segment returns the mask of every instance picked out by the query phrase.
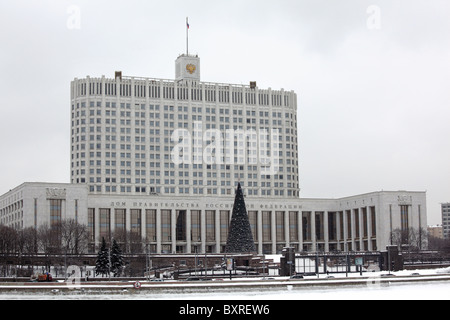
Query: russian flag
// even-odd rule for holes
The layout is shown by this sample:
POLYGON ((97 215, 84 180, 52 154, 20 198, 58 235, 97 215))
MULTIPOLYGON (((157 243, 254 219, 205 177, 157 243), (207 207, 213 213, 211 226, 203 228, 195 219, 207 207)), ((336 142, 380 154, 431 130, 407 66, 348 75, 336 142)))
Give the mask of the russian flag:
POLYGON ((189 22, 188 24, 188 19, 186 19, 187 30, 188 29, 190 28, 189 22))

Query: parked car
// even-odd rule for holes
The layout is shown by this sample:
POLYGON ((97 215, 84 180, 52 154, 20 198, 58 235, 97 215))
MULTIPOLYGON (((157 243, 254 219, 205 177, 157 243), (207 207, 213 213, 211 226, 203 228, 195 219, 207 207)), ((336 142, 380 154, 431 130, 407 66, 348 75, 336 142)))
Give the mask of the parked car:
POLYGON ((188 281, 200 281, 202 280, 198 277, 189 277, 185 280, 188 281))
POLYGON ((34 282, 52 282, 53 280, 52 276, 49 272, 41 274, 34 275, 31 277, 31 281, 34 282))

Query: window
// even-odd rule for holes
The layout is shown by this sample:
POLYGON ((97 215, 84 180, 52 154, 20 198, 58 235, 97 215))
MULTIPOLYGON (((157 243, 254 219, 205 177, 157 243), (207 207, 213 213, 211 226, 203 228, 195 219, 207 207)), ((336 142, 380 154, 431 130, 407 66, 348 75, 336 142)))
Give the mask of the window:
POLYGON ((279 242, 284 242, 285 240, 285 227, 284 222, 285 212, 282 212, 278 211, 274 214, 276 214, 276 241, 279 242))
POLYGON ((206 213, 206 241, 215 241, 215 211, 209 210, 207 210, 206 213))
POLYGON ((220 212, 220 241, 223 242, 227 242, 228 238, 229 227, 230 221, 230 211, 226 211, 222 210, 220 212))
POLYGON ((197 210, 193 210, 192 212, 191 210, 191 240, 195 242, 200 242, 201 240, 201 211, 197 210))
POLYGON ((311 212, 302 212, 302 224, 303 240, 306 241, 311 241, 311 212))
POLYGON ((110 238, 110 209, 100 209, 99 216, 100 238, 105 238, 105 240, 109 240, 110 238))
POLYGON ((262 226, 263 238, 263 242, 270 241, 271 241, 271 212, 269 211, 263 211, 262 214, 262 226))
POLYGON ((359 225, 360 227, 359 220, 359 209, 355 209, 353 210, 354 212, 355 230, 355 237, 358 238, 360 237, 360 230, 359 225))
POLYGON ((298 213, 296 212, 289 212, 289 239, 294 242, 299 241, 298 236, 298 213))
POLYGON ((161 210, 161 229, 162 241, 165 242, 171 241, 171 210, 161 210))
POLYGON ((329 212, 327 213, 328 217, 328 234, 329 240, 337 240, 337 213, 335 212, 329 212))
POLYGON ((177 210, 176 213, 176 220, 177 218, 176 225, 176 240, 179 241, 186 241, 186 230, 187 232, 186 223, 186 211, 184 210, 177 210))
POLYGON ((141 210, 139 209, 132 209, 130 212, 130 214, 131 232, 135 234, 140 236, 141 234, 141 210))
POLYGON ((146 229, 147 241, 150 242, 155 242, 156 240, 156 210, 146 210, 146 229))
POLYGON ((118 232, 124 233, 126 229, 126 210, 124 209, 115 209, 115 231, 118 232))
POLYGON ((349 210, 346 211, 347 223, 347 240, 353 239, 352 238, 352 230, 351 215, 351 211, 349 210))
POLYGON ((59 225, 61 223, 62 205, 62 200, 50 200, 50 225, 51 227, 55 227, 59 225))
MULTIPOLYGON (((89 239, 92 245, 95 241, 95 209, 91 208, 89 208, 88 211, 88 229, 89 239)), ((91 246, 91 252, 93 252, 93 248, 91 246)))
POLYGON ((375 207, 370 207, 371 221, 371 236, 374 237, 376 236, 376 211, 375 207))
POLYGON ((319 241, 324 240, 324 212, 316 212, 315 215, 315 229, 316 240, 319 241))
POLYGON ((409 227, 408 215, 409 207, 408 205, 402 205, 400 206, 401 218, 401 230, 403 231, 407 231, 409 227))
POLYGON ((365 208, 360 209, 362 210, 363 226, 363 237, 366 238, 368 237, 368 213, 367 208, 363 207, 365 208))
POLYGON ((249 211, 248 214, 249 221, 253 237, 253 239, 256 243, 257 239, 257 211, 249 211))

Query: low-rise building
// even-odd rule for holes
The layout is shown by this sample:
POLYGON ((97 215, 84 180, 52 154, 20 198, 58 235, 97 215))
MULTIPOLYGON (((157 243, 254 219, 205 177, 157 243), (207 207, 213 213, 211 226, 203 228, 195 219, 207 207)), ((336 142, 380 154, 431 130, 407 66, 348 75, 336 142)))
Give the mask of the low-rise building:
MULTIPOLYGON (((216 198, 208 197, 154 195, 150 196, 132 195, 107 195, 89 194, 87 185, 73 184, 25 183, 0 197, 0 223, 17 229, 31 227, 37 228, 44 223, 51 226, 64 220, 73 219, 82 224, 87 225, 91 235, 91 244, 99 245, 102 237, 109 239, 117 232, 131 232, 142 238, 142 242, 149 253, 224 253, 233 206, 234 196, 216 198)), ((291 246, 298 251, 370 251, 383 250, 390 244, 391 232, 395 230, 421 229, 426 227, 426 192, 381 191, 337 199, 284 199, 261 197, 246 198, 247 211, 258 254, 269 254, 280 253, 284 247, 291 246)))

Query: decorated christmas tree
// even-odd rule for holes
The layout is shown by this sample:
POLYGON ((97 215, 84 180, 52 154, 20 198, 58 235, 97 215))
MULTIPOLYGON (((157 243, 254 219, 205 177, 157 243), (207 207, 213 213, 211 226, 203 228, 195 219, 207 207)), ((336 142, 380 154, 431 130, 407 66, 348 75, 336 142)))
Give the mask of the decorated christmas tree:
POLYGON ((230 225, 227 243, 226 248, 226 253, 251 253, 256 252, 255 246, 251 229, 246 208, 244 197, 240 183, 239 182, 237 189, 233 209, 232 217, 230 225))

